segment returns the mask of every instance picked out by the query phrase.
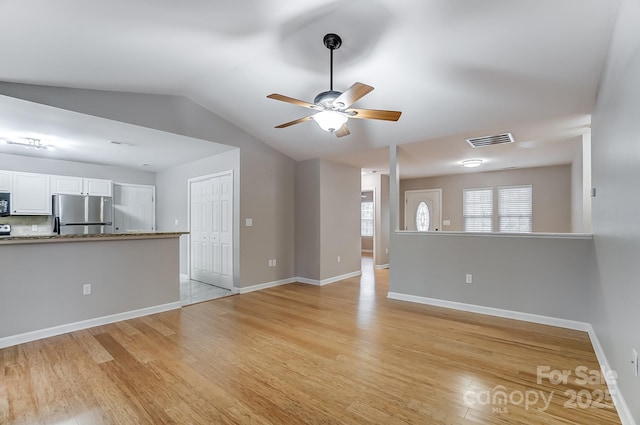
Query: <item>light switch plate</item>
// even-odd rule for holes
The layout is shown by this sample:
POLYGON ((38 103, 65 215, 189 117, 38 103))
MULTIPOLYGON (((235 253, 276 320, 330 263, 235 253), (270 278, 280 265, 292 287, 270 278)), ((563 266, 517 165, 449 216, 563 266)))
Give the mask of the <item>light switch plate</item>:
POLYGON ((247 218, 245 221, 245 225, 246 227, 250 227, 253 226, 253 222, 251 218, 247 218))

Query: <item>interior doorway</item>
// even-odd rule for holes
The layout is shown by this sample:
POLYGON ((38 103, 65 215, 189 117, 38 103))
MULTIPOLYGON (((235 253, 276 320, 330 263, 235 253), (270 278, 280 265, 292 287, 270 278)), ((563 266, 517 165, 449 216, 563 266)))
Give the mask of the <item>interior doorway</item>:
POLYGON ((405 226, 404 230, 415 231, 440 231, 442 227, 442 212, 441 208, 442 189, 429 189, 427 190, 411 190, 405 192, 405 215, 404 220, 405 226))
POLYGON ((375 244, 375 198, 373 190, 362 190, 361 195, 361 252, 364 254, 369 254, 373 256, 375 244))
POLYGON ((189 179, 189 273, 190 279, 228 289, 233 290, 233 173, 231 170, 226 172, 189 179))

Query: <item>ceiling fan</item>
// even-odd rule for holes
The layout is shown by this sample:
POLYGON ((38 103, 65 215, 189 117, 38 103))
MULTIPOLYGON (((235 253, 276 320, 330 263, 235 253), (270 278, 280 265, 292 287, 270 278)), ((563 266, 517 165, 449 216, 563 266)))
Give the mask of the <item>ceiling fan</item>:
POLYGON ((330 51, 330 90, 321 93, 316 96, 313 103, 311 103, 275 93, 267 96, 268 98, 293 104, 317 111, 315 114, 276 126, 275 128, 285 128, 302 122, 315 120, 322 129, 331 133, 335 133, 338 138, 351 134, 346 124, 349 118, 396 121, 400 118, 401 112, 395 111, 350 108, 352 105, 375 88, 362 83, 356 82, 344 92, 333 91, 333 51, 341 46, 342 40, 338 34, 329 33, 324 36, 323 40, 324 44, 330 51))

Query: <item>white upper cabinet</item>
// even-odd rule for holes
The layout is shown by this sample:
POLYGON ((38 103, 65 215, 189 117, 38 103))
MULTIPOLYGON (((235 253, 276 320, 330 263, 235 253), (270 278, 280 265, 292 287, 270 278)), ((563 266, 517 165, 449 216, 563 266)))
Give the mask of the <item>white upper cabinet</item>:
POLYGON ((12 182, 12 177, 13 173, 8 171, 1 171, 0 169, 0 192, 11 192, 12 182))
POLYGON ((51 192, 54 194, 90 195, 97 196, 112 196, 112 181, 110 180, 63 176, 51 176, 51 192))
POLYGON ((50 175, 17 172, 13 172, 13 182, 11 192, 11 215, 52 215, 50 183, 50 175))

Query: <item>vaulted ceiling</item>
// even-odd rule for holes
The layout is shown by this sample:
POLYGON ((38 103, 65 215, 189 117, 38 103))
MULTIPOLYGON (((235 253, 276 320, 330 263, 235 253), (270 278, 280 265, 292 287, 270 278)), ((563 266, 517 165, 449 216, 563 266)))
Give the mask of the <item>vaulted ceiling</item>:
POLYGON ((79 0, 0 0, 0 81, 131 92, 184 95, 296 160, 325 157, 367 168, 383 167, 385 147, 393 144, 404 145, 408 159, 427 155, 432 166, 440 161, 438 172, 446 173, 463 158, 482 156, 495 168, 544 165, 544 160, 569 161, 576 138, 589 130, 589 116, 594 106, 618 1, 605 0, 366 0, 332 1, 239 0, 229 1, 195 0, 113 0, 106 2, 79 0), (344 43, 335 53, 334 89, 342 91, 358 80, 376 88, 354 105, 360 108, 402 110, 399 122, 349 120, 350 135, 339 139, 319 129, 312 120, 284 129, 274 129, 276 125, 307 115, 310 110, 265 98, 274 92, 311 102, 318 93, 329 89, 329 53, 321 41, 328 31, 340 34, 344 43), (512 131, 517 142, 507 154, 472 151, 463 138, 512 131), (521 153, 529 157, 528 163, 512 159, 521 153))

